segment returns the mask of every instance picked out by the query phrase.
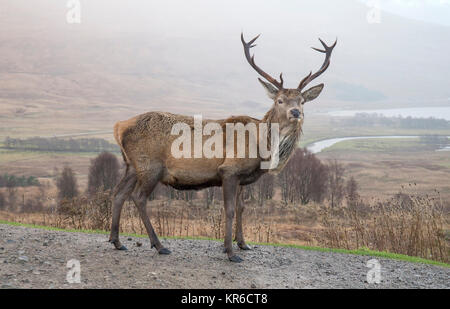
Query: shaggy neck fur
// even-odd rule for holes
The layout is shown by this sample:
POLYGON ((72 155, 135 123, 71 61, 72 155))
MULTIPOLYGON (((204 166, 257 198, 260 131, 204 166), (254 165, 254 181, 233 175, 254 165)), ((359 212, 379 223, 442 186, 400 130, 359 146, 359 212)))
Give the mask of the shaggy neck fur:
MULTIPOLYGON (((286 125, 282 126, 279 116, 276 110, 273 108, 267 112, 262 121, 262 122, 267 123, 268 128, 271 128, 272 123, 279 123, 279 161, 278 166, 274 169, 269 171, 274 173, 281 171, 288 161, 290 157, 295 151, 297 147, 302 131, 302 126, 303 120, 296 122, 290 122, 286 125)), ((271 145, 271 130, 269 130, 268 135, 268 145, 271 145)))

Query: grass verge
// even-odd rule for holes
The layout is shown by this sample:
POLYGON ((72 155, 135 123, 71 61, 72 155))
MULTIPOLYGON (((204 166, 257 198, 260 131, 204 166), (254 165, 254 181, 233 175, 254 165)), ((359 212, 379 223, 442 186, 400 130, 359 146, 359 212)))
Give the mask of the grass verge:
MULTIPOLYGON (((412 256, 388 252, 377 251, 371 250, 367 248, 363 248, 352 250, 332 248, 326 248, 291 244, 269 243, 250 242, 248 243, 254 245, 271 246, 293 248, 316 251, 348 254, 369 256, 383 258, 398 260, 415 263, 435 265, 450 268, 450 264, 445 263, 412 256)), ((65 229, 41 225, 29 224, 0 220, 0 224, 42 229, 55 231, 72 232, 92 234, 109 234, 109 231, 99 230, 87 230, 65 229)), ((199 240, 222 241, 224 240, 205 237, 159 237, 163 239, 184 239, 199 240)), ((122 233, 123 236, 146 238, 147 235, 128 233, 122 233)))

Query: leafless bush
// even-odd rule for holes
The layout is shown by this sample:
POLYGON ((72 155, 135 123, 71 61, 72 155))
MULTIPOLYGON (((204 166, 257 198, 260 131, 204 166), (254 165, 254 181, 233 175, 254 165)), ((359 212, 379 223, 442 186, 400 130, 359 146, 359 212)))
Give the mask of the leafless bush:
POLYGON ((113 190, 118 180, 119 172, 119 163, 116 156, 111 153, 107 152, 103 152, 96 157, 97 158, 91 160, 91 163, 89 168, 88 185, 88 193, 91 195, 95 193, 100 190, 106 191, 107 190, 113 190))
POLYGON ((191 203, 196 197, 197 192, 194 190, 177 190, 169 186, 158 184, 153 195, 150 199, 152 200, 158 198, 156 197, 161 197, 165 198, 169 200, 182 200, 191 203))
POLYGON ((264 202, 273 198, 274 190, 274 181, 275 183, 274 176, 271 174, 264 174, 258 181, 251 185, 255 187, 255 190, 259 206, 263 206, 264 202))
POLYGON ((209 209, 214 202, 217 201, 221 201, 223 198, 222 192, 222 188, 220 187, 211 187, 203 190, 203 192, 205 203, 206 208, 209 209))
POLYGON ((7 188, 8 202, 8 209, 13 212, 16 211, 18 204, 17 188, 15 187, 9 187, 7 188))
POLYGON ((345 193, 344 180, 344 169, 342 165, 335 160, 332 160, 328 165, 328 198, 331 204, 331 207, 335 207, 341 204, 343 198, 345 193))
POLYGON ((43 211, 44 210, 44 206, 41 200, 37 199, 27 199, 24 204, 21 210, 21 212, 26 213, 38 213, 43 211))
POLYGON ((7 206, 5 197, 3 193, 3 192, 0 191, 0 210, 4 210, 6 207, 7 206))
POLYGON ((310 200, 320 202, 324 199, 327 188, 327 182, 328 172, 326 165, 322 164, 316 156, 305 149, 298 149, 279 176, 279 183, 281 190, 283 200, 285 204, 299 202, 306 205, 310 200))
POLYGON ((110 222, 112 214, 112 205, 110 195, 108 191, 97 192, 97 193, 89 198, 85 196, 77 197, 70 199, 63 199, 58 206, 58 215, 60 215, 63 220, 60 220, 61 224, 66 226, 68 225, 78 229, 84 229, 105 230, 109 229, 110 222))
POLYGON ((58 198, 61 200, 66 199, 70 199, 74 198, 79 195, 78 194, 78 188, 77 181, 75 175, 73 171, 70 167, 66 166, 61 173, 57 178, 56 183, 58 191, 58 198))
POLYGON ((360 198, 358 191, 358 184, 353 176, 347 181, 346 186, 346 195, 347 205, 350 207, 356 207, 360 198))

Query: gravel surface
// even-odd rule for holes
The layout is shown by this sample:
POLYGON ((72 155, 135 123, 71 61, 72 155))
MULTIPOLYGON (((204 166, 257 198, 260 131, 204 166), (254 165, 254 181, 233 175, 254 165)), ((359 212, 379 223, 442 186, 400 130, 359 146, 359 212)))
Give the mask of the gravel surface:
POLYGON ((381 268, 381 280, 379 284, 366 282, 369 269, 366 264, 372 257, 337 253, 308 251, 292 248, 265 246, 254 246, 252 251, 235 250, 245 261, 239 264, 230 263, 222 251, 222 243, 204 240, 163 239, 162 243, 173 252, 168 256, 157 255, 156 250, 150 248, 149 239, 121 236, 122 243, 128 247, 129 251, 117 251, 107 240, 109 235, 64 232, 5 225, 0 224, 0 288, 249 288, 450 288, 450 269, 442 267, 378 258, 381 268), (68 271, 67 262, 72 259, 79 260, 81 267, 81 283, 67 283, 66 276, 68 271))

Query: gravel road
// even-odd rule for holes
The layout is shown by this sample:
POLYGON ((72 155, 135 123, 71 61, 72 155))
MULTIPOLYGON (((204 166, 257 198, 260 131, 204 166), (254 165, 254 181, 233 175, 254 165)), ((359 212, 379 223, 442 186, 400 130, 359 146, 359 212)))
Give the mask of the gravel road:
POLYGON ((148 239, 122 236, 122 243, 128 247, 128 251, 114 250, 112 245, 107 242, 108 235, 64 232, 5 225, 0 224, 0 288, 446 288, 450 288, 450 269, 442 267, 378 258, 381 268, 381 281, 379 284, 366 282, 368 268, 366 264, 371 257, 336 253, 309 251, 292 248, 265 246, 256 246, 250 251, 237 251, 245 261, 239 264, 230 263, 222 252, 222 243, 212 241, 200 240, 162 239, 163 244, 173 251, 170 256, 160 256, 150 247, 148 239), (73 259, 79 260, 81 271, 81 283, 67 283, 66 276, 68 271, 67 262, 73 259), (141 242, 143 246, 138 246, 137 242, 141 242))

